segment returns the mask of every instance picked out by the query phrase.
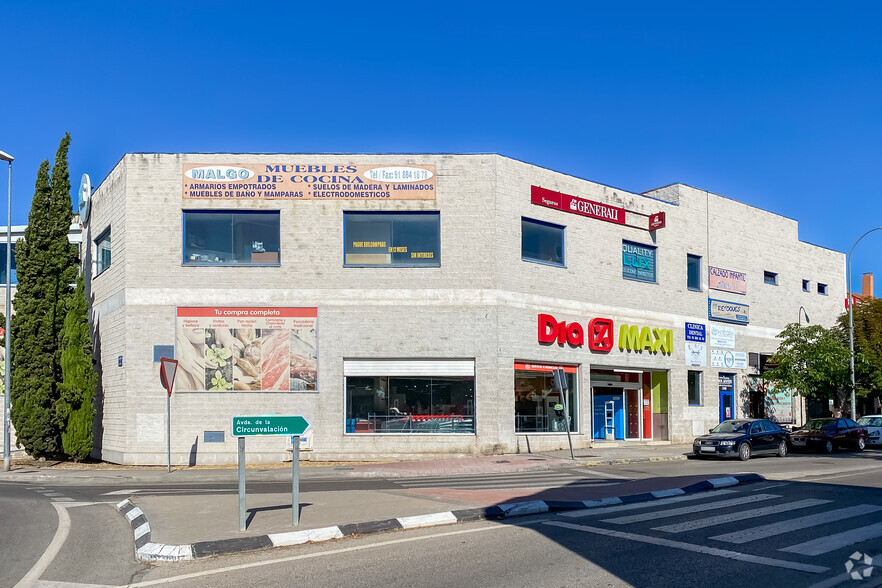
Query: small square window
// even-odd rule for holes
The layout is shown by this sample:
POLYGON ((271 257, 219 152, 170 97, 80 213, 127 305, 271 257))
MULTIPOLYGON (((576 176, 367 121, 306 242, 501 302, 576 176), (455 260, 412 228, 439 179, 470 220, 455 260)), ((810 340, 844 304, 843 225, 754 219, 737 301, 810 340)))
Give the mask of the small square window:
POLYGON ((688 371, 688 404, 691 406, 701 406, 701 381, 702 372, 698 371, 688 371))
POLYGON ((555 224, 522 217, 522 260, 565 267, 565 227, 555 224))
POLYGON ((802 289, 805 293, 810 291, 810 285, 809 280, 802 280, 802 289))
POLYGON ((701 257, 695 255, 687 254, 687 288, 690 290, 697 291, 701 291, 701 257))
POLYGON ((764 271, 764 284, 777 285, 778 283, 778 274, 773 272, 764 271))
POLYGON ((818 283, 817 286, 817 290, 818 294, 825 295, 827 295, 827 286, 826 284, 818 283))

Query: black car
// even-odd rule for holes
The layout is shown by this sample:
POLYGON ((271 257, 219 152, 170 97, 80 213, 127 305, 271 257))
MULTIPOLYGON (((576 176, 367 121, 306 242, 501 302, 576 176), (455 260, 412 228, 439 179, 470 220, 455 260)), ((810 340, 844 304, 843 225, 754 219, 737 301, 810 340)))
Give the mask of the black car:
POLYGON ((818 418, 809 420, 805 425, 793 433, 791 442, 794 450, 808 449, 831 453, 836 449, 847 446, 852 447, 858 451, 863 451, 869 434, 868 429, 849 418, 818 418))
POLYGON ((752 454, 774 454, 780 457, 786 456, 788 452, 789 438, 790 433, 769 420, 763 419, 738 419, 725 421, 710 430, 709 434, 694 439, 693 452, 695 456, 702 457, 710 456, 729 457, 737 457, 743 461, 749 460, 752 454))

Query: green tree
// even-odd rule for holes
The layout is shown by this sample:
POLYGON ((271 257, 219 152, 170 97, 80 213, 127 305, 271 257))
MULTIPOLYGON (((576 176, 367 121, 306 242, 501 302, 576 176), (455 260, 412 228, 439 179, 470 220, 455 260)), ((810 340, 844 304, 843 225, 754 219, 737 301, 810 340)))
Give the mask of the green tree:
POLYGON ((92 354, 93 349, 88 320, 88 304, 84 289, 84 281, 82 275, 78 278, 76 290, 69 300, 69 309, 65 318, 61 341, 61 365, 63 377, 60 387, 60 397, 56 407, 56 420, 62 429, 62 444, 65 453, 75 461, 82 461, 88 457, 93 447, 92 426, 94 414, 93 399, 98 377, 94 369, 92 354))
POLYGON ((38 171, 34 196, 23 241, 17 242, 15 251, 18 283, 14 303, 15 313, 12 318, 11 419, 15 427, 18 443, 33 457, 58 457, 62 455, 61 429, 56 417, 55 405, 60 397, 59 384, 62 380, 60 337, 78 269, 76 246, 68 241, 68 232, 73 216, 67 160, 70 137, 67 133, 59 145, 51 178, 48 161, 43 160, 38 171))
MULTIPOLYGON (((855 363, 855 387, 857 396, 864 396, 871 392, 882 390, 882 299, 870 299, 853 307, 855 363)), ((837 328, 840 337, 847 349, 849 344, 849 323, 848 312, 839 317, 837 328)), ((850 394, 850 375, 848 389, 850 394)))
POLYGON ((849 388, 850 377, 848 345, 844 344, 837 328, 829 329, 816 325, 801 327, 796 323, 790 323, 778 336, 782 341, 772 358, 771 363, 774 367, 765 373, 763 378, 778 382, 779 386, 788 388, 807 398, 837 398, 841 407, 844 391, 849 388))

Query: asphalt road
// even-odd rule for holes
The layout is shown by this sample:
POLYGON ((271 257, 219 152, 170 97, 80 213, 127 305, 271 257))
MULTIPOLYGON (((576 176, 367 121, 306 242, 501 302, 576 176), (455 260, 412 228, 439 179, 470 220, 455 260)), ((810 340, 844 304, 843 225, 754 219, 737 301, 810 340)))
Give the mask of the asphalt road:
MULTIPOLYGON (((609 473, 609 481, 713 472, 723 475, 749 471, 763 474, 768 480, 678 504, 657 502, 641 509, 576 516, 548 515, 407 531, 174 564, 144 564, 134 559, 130 526, 113 508, 120 486, 87 486, 0 484, 0 554, 0 586, 13 586, 42 560, 44 565, 37 576, 47 588, 53 582, 112 586, 133 585, 210 586, 275 585, 332 586, 531 586, 741 586, 746 585, 811 586, 821 583, 871 587, 882 575, 882 451, 758 458, 746 462, 699 460, 590 468, 585 477, 596 481, 609 473), (874 574, 868 581, 856 582, 845 574, 845 563, 855 551, 878 556, 874 574), (791 529, 737 544, 719 537, 770 525, 791 529), (818 524, 793 528, 792 520, 803 518, 818 524)), ((184 498, 208 491, 236 492, 232 484, 157 487, 155 483, 139 488, 130 484, 124 490, 179 493, 184 498)), ((401 487, 401 480, 309 480, 316 490, 350 489, 360 487, 401 487)), ((249 492, 277 492, 289 484, 249 482, 249 492)), ((563 483, 576 483, 583 467, 566 471, 563 483)))

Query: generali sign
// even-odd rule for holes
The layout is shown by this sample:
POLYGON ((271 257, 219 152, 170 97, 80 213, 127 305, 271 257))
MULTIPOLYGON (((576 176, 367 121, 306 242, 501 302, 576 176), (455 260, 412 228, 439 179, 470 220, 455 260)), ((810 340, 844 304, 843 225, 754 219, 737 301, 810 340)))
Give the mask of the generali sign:
MULTIPOLYGON (((561 346, 565 343, 575 347, 583 346, 587 342, 589 349, 596 352, 610 352, 614 345, 614 323, 612 319, 596 317, 589 321, 587 331, 577 322, 558 321, 550 314, 538 314, 538 342, 546 344, 557 343, 561 346)), ((648 351, 669 354, 673 353, 673 329, 661 329, 638 325, 621 324, 619 328, 618 346, 620 350, 637 352, 648 351)))
POLYGON ((625 209, 604 204, 531 185, 531 203, 552 208, 621 225, 625 225, 625 209))

